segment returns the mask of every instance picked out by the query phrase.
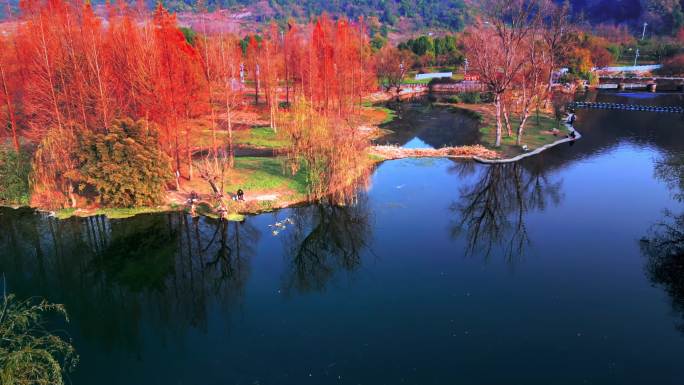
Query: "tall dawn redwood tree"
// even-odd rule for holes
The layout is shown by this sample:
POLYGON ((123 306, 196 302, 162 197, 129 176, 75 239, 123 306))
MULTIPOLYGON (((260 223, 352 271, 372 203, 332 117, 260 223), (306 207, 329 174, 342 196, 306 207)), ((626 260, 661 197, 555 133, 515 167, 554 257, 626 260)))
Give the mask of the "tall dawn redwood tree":
POLYGON ((151 107, 150 114, 156 114, 162 127, 161 139, 168 154, 174 157, 176 173, 181 173, 181 161, 187 161, 188 167, 188 177, 192 178, 192 164, 190 142, 191 138, 194 134, 192 125, 188 124, 190 119, 206 109, 208 96, 207 89, 202 82, 206 81, 199 52, 189 44, 177 25, 176 18, 163 8, 160 3, 156 10, 153 18, 155 59, 154 68, 151 78, 153 86, 147 100, 147 105, 151 107))
POLYGON ((27 3, 23 11, 24 15, 24 22, 19 28, 16 39, 17 55, 19 61, 23 67, 23 102, 26 113, 32 117, 27 123, 32 137, 37 138, 42 137, 48 129, 55 128, 62 129, 64 124, 64 104, 60 101, 67 99, 61 74, 64 67, 66 49, 62 47, 60 36, 60 27, 58 22, 67 11, 66 6, 58 0, 43 6, 39 3, 27 3))
POLYGON ((282 54, 282 46, 276 23, 271 23, 268 32, 262 42, 260 53, 262 57, 260 61, 261 64, 262 80, 261 84, 265 94, 269 112, 269 125, 275 132, 276 128, 276 118, 278 107, 278 92, 283 75, 283 61, 279 58, 282 54))
POLYGON ((15 97, 14 93, 17 89, 16 85, 19 75, 19 70, 13 45, 6 39, 0 36, 0 106, 4 107, 7 116, 0 116, 0 124, 9 128, 14 149, 18 153, 20 150, 18 121, 17 123, 15 97))

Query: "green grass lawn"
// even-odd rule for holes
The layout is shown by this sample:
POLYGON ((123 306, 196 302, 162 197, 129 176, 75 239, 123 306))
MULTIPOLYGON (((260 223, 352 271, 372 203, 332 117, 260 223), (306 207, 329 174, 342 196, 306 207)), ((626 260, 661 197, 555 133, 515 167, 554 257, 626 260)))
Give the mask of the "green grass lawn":
POLYGON ((62 209, 55 211, 55 217, 59 219, 66 219, 75 215, 82 216, 104 215, 110 219, 123 219, 132 217, 139 214, 161 212, 169 210, 169 207, 135 207, 133 208, 100 208, 93 210, 86 210, 81 214, 77 213, 76 209, 70 208, 62 209))
MULTIPOLYGON (((248 147, 274 149, 283 148, 288 145, 287 141, 279 137, 276 132, 269 127, 253 127, 249 129, 233 130, 233 141, 234 145, 248 147)), ((209 148, 212 144, 212 131, 209 129, 204 129, 201 134, 197 143, 198 147, 209 148)), ((228 139, 228 132, 224 130, 216 130, 216 136, 218 143, 227 143, 228 139)))
POLYGON ((407 76, 402 80, 402 84, 422 84, 427 85, 430 81, 432 79, 415 79, 415 75, 411 76, 407 76))
MULTIPOLYGON (((103 215, 110 219, 126 219, 140 214, 164 212, 170 210, 176 210, 180 208, 172 205, 173 206, 160 208, 154 207, 120 208, 102 208, 91 211, 87 211, 82 214, 78 214, 80 216, 86 216, 103 215)), ((62 220, 70 218, 77 214, 76 209, 62 209, 55 212, 55 217, 62 220)), ((207 204, 201 204, 196 211, 200 214, 214 218, 218 218, 218 216, 207 204)), ((237 213, 229 213, 227 216, 227 220, 232 221, 241 221, 245 219, 244 215, 237 213)), ((186 212, 189 209, 185 208, 186 212)))
MULTIPOLYGON (((538 119, 536 114, 532 114, 528 119, 524 130, 522 143, 528 146, 529 150, 533 150, 544 145, 554 142, 565 136, 568 132, 564 125, 560 124, 551 116, 544 114, 540 114, 538 119), (557 137, 548 132, 555 128, 559 128, 560 132, 557 137)), ((480 130, 482 134, 482 141, 484 146, 492 149, 496 149, 506 156, 515 156, 523 153, 522 148, 515 143, 517 139, 516 134, 520 119, 512 116, 510 120, 513 133, 512 137, 507 136, 505 126, 502 138, 501 145, 498 149, 494 146, 496 125, 483 125, 480 130)))
POLYGON ((260 148, 266 148, 273 149, 286 147, 288 144, 287 140, 280 138, 274 130, 269 127, 254 127, 248 130, 239 130, 234 132, 234 143, 238 145, 260 148))
POLYGON ((235 191, 241 188, 246 194, 252 191, 277 191, 288 190, 297 195, 305 195, 307 192, 307 186, 306 175, 301 168, 295 175, 291 175, 287 163, 287 159, 283 157, 237 157, 235 160, 235 170, 239 177, 234 180, 226 179, 226 191, 235 191))
MULTIPOLYGON (((507 137, 505 125, 503 128, 503 134, 500 148, 495 146, 496 134, 496 123, 493 106, 490 104, 460 104, 452 106, 456 109, 460 109, 466 111, 481 122, 480 129, 481 136, 480 140, 481 144, 488 148, 499 152, 505 157, 511 157, 523 153, 522 148, 515 143, 517 139, 516 134, 520 120, 518 114, 511 114, 510 120, 511 128, 513 135, 507 137)), ((560 124, 550 114, 546 113, 540 112, 538 117, 534 111, 527 120, 523 135, 522 144, 527 145, 529 151, 558 140, 565 136, 568 132, 564 125, 560 124), (556 137, 550 131, 555 128, 559 128, 560 132, 556 137)))

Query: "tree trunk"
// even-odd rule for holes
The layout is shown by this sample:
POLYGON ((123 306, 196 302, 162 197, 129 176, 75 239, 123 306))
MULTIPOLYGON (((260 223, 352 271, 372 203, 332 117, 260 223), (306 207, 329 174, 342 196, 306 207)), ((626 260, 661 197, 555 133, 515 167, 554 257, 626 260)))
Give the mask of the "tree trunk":
POLYGON ((177 129, 176 127, 175 136, 174 134, 175 140, 174 139, 175 145, 175 152, 176 174, 176 179, 177 189, 180 190, 179 180, 180 176, 180 171, 181 165, 180 156, 179 141, 177 129))
POLYGON ((257 107, 259 103, 259 99, 260 81, 260 74, 258 73, 258 69, 254 71, 256 71, 255 80, 255 104, 257 107))
POLYGON ((20 148, 18 139, 17 130, 16 118, 14 112, 14 107, 12 103, 11 98, 7 84, 7 80, 5 75, 4 68, 0 64, 0 80, 2 81, 3 89, 5 96, 6 106, 8 111, 10 127, 11 127, 13 145, 18 155, 19 154, 20 148))
MULTIPOLYGON (((527 88, 527 82, 523 80, 522 86, 522 90, 523 106, 519 124, 517 131, 516 144, 521 145, 522 141, 522 137, 524 132, 524 128, 527 120, 530 114, 530 108, 532 101, 532 94, 528 95, 527 88)), ((537 82, 535 77, 534 87, 529 91, 536 90, 537 82)))
POLYGON ((522 143, 522 137, 524 133, 524 128, 530 114, 529 113, 529 108, 525 107, 522 114, 520 123, 518 127, 517 134, 516 144, 519 145, 523 144, 522 143))
POLYGON ((495 96, 496 119, 496 136, 495 145, 496 147, 500 147, 501 143, 502 132, 501 109, 501 95, 497 93, 495 96))
POLYGON ((507 137, 511 137, 512 135, 511 125, 508 112, 505 101, 501 103, 502 107, 502 112, 505 122, 507 137))
POLYGON ((554 63, 553 59, 550 63, 550 68, 548 81, 546 97, 544 99, 544 104, 543 108, 545 109, 548 107, 549 99, 551 98, 552 92, 552 87, 554 64, 554 63))
POLYGON ((290 96, 289 82, 290 82, 288 70, 287 59, 285 61, 285 76, 286 96, 286 103, 289 107, 289 101, 290 99, 289 94, 290 96))
POLYGON ((188 139, 186 138, 186 153, 188 165, 188 179, 191 180, 193 179, 193 169, 192 154, 188 139))
POLYGON ((216 134, 216 115, 214 107, 212 105, 211 110, 212 118, 212 151, 214 160, 214 164, 215 168, 218 168, 218 148, 216 134))
POLYGON ((220 191, 213 180, 210 178, 207 179, 207 180, 210 185, 211 188, 214 194, 216 195, 220 193, 220 191))
POLYGON ((231 106, 230 99, 229 95, 226 95, 226 111, 228 127, 228 145, 229 165, 232 169, 234 165, 234 154, 233 143, 232 120, 232 111, 231 106))
POLYGON ((276 122, 277 104, 277 85, 275 88, 271 89, 269 99, 269 104, 270 124, 270 128, 275 132, 277 132, 276 122))

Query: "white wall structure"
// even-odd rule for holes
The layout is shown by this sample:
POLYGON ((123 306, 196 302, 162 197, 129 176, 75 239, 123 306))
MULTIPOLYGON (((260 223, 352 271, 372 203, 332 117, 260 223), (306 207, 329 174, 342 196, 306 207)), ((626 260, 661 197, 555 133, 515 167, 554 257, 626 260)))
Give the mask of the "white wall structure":
POLYGON ((416 74, 415 79, 418 80, 428 79, 439 78, 451 78, 452 76, 452 72, 443 72, 439 73, 434 73, 416 74))

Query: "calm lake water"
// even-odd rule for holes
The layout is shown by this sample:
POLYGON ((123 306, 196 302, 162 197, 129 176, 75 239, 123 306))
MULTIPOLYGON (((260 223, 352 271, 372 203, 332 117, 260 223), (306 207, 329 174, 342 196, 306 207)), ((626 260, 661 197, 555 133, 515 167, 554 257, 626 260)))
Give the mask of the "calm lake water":
MULTIPOLYGON (((146 215, 124 220, 94 218, 57 221, 26 210, 0 210, 0 270, 7 276, 8 290, 23 296, 41 296, 66 305, 72 321, 65 327, 82 359, 71 379, 74 385, 155 384, 681 384, 684 377, 684 235, 684 204, 677 199, 684 184, 684 121, 681 114, 580 110, 577 127, 584 137, 572 146, 557 147, 523 163, 493 166, 439 159, 409 159, 382 163, 372 175, 369 191, 360 193, 355 204, 344 207, 314 205, 250 217, 243 223, 222 224, 210 219, 194 220, 178 213, 146 215), (290 218, 275 237, 271 225, 290 218)), ((641 95, 603 94, 591 96, 599 101, 642 100, 641 95)), ((657 96, 664 103, 680 96, 657 96)))
POLYGON ((477 121, 466 114, 455 112, 450 107, 432 103, 430 99, 440 101, 446 97, 418 96, 400 102, 396 101, 387 103, 386 106, 396 111, 397 117, 387 124, 382 125, 382 128, 389 130, 388 134, 377 139, 375 143, 383 145, 387 144, 410 148, 438 148, 449 146, 471 145, 479 143, 480 135, 477 121))

